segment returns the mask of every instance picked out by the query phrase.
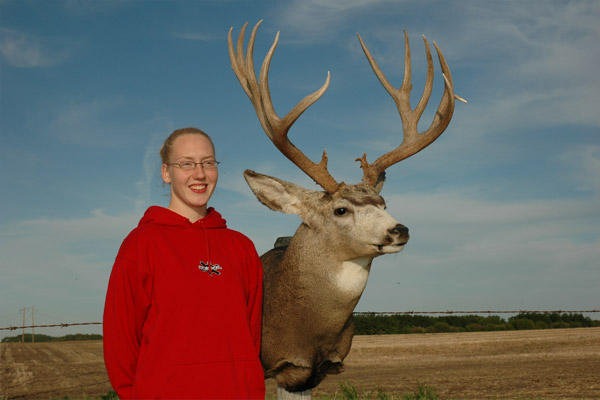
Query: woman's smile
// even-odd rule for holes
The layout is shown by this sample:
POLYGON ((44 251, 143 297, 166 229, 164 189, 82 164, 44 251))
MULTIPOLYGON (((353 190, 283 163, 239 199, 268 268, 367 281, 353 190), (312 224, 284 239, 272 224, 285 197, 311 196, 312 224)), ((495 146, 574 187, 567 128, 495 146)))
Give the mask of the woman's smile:
POLYGON ((207 185, 205 184, 195 184, 189 186, 191 190, 195 193, 201 194, 206 192, 207 185))

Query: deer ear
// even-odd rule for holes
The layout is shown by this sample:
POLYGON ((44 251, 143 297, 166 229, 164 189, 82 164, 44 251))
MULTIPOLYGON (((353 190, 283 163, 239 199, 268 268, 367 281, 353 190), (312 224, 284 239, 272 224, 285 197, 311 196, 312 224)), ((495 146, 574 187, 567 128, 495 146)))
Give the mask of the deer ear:
POLYGON ((311 195, 311 191, 295 184, 269 176, 257 173, 251 170, 245 170, 244 176, 249 186, 260 202, 267 206, 272 210, 292 214, 301 215, 305 207, 302 199, 311 195))
POLYGON ((378 177, 376 182, 375 183, 375 190, 377 191, 378 195, 381 191, 385 182, 386 176, 385 171, 383 171, 378 177))

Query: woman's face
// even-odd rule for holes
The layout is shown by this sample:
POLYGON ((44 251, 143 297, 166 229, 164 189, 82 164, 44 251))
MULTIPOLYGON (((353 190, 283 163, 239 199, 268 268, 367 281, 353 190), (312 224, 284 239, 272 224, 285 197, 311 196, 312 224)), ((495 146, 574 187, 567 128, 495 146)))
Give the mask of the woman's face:
MULTIPOLYGON (((162 164, 162 177, 164 182, 171 185, 171 198, 169 209, 189 219, 193 222, 206 216, 208 202, 216 187, 218 176, 218 169, 205 169, 200 165, 196 165, 194 169, 187 171, 175 166, 170 166, 162 164)), ((185 161, 200 162, 215 159, 214 151, 210 141, 206 137, 196 134, 186 134, 176 138, 172 145, 169 163, 180 163, 185 161)))

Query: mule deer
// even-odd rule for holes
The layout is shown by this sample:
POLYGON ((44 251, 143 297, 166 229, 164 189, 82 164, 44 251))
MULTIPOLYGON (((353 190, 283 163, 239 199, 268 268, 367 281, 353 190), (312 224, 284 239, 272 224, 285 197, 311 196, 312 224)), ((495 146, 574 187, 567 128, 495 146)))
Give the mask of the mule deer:
POLYGON ((288 137, 289 129, 302 113, 323 95, 329 86, 330 74, 321 88, 303 99, 282 119, 276 114, 270 96, 268 77, 270 62, 278 42, 279 32, 265 58, 257 81, 253 60, 253 48, 260 21, 253 29, 244 58, 244 39, 247 23, 241 28, 235 49, 230 28, 228 38, 229 52, 232 68, 253 105, 262 127, 276 148, 325 190, 308 190, 293 183, 247 170, 243 175, 258 200, 273 210, 299 215, 303 221, 288 245, 274 248, 261 257, 264 267, 263 336, 261 358, 266 377, 275 379, 278 385, 292 392, 310 389, 318 385, 327 374, 341 372, 343 360, 349 352, 354 331, 352 313, 366 285, 372 261, 375 257, 401 251, 409 238, 408 230, 385 211, 385 202, 380 194, 388 167, 418 152, 436 140, 449 124, 456 104, 451 75, 443 55, 435 43, 445 82, 444 94, 431 125, 424 133, 418 133, 417 124, 431 95, 433 82, 433 63, 428 43, 424 36, 428 66, 425 90, 415 109, 410 108, 411 67, 408 37, 405 31, 405 70, 404 81, 399 89, 393 88, 379 68, 359 35, 361 45, 376 76, 395 101, 402 120, 404 137, 400 146, 369 164, 365 153, 359 160, 364 173, 362 182, 352 185, 337 182, 328 172, 326 151, 319 163, 314 163, 292 144, 288 137))

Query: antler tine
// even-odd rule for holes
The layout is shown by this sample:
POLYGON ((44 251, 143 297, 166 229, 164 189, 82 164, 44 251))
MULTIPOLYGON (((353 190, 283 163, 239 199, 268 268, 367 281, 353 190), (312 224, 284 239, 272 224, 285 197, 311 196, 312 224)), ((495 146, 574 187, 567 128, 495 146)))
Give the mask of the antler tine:
POLYGON ((403 82, 399 90, 393 87, 382 72, 364 43, 359 34, 358 37, 364 52, 376 76, 394 100, 400 115, 403 127, 403 139, 401 144, 395 149, 381 156, 374 163, 369 164, 366 159, 366 152, 360 160, 363 173, 363 182, 373 185, 377 182, 379 176, 390 166, 419 152, 438 138, 448 126, 453 114, 455 103, 452 80, 448 66, 441 51, 434 41, 445 83, 444 93, 430 127, 423 133, 418 132, 418 123, 428 103, 432 92, 433 82, 433 62, 428 40, 423 35, 426 51, 428 68, 425 86, 423 93, 416 107, 412 109, 410 103, 410 94, 412 89, 411 74, 411 61, 409 41, 405 30, 405 69, 403 82))
POLYGON ((320 98, 328 88, 330 80, 330 73, 328 72, 326 80, 322 87, 313 93, 308 95, 282 118, 278 116, 273 106, 270 93, 268 78, 270 63, 279 39, 279 32, 277 33, 274 41, 262 64, 258 83, 257 83, 253 60, 254 43, 257 30, 262 20, 255 25, 248 43, 245 60, 243 54, 244 35, 247 23, 243 26, 238 37, 237 50, 234 52, 232 37, 233 26, 230 30, 228 36, 229 52, 232 68, 254 107, 257 115, 266 134, 277 148, 291 161, 329 193, 336 192, 340 185, 330 174, 327 169, 327 157, 324 150, 320 163, 314 163, 299 150, 288 138, 288 131, 301 114, 320 98))
POLYGON ((261 124, 267 133, 268 124, 264 117, 264 113, 259 91, 258 85, 254 71, 254 67, 252 54, 254 46, 256 31, 258 27, 262 22, 262 20, 257 23, 252 32, 247 48, 248 53, 244 60, 243 46, 245 33, 248 23, 246 22, 240 31, 237 42, 237 50, 235 52, 231 35, 234 27, 231 27, 228 36, 228 49, 232 68, 241 85, 254 107, 257 115, 261 124))

